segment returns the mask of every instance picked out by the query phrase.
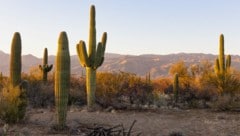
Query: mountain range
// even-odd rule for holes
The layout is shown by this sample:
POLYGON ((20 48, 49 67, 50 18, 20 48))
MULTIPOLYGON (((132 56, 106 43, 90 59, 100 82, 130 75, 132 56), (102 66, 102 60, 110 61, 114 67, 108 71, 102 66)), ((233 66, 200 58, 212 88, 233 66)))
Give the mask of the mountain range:
MULTIPOLYGON (((144 76, 150 72, 152 78, 160 77, 163 76, 167 76, 171 65, 181 60, 183 60, 187 66, 191 65, 198 64, 203 61, 207 60, 212 63, 213 63, 217 55, 198 53, 183 53, 163 55, 143 54, 145 55, 125 55, 110 53, 105 53, 105 60, 102 66, 97 71, 104 72, 115 72, 122 71, 136 74, 139 76, 144 76)), ((42 58, 38 58, 30 54, 22 56, 22 72, 28 73, 31 67, 36 67, 42 63, 42 58)), ((78 56, 74 54, 71 58, 71 74, 74 75, 79 76, 85 73, 84 69, 79 63, 78 56)), ((1 59, 0 67, 0 71, 5 75, 9 75, 9 65, 10 59, 9 54, 0 51, 0 61, 1 59)), ((237 69, 240 69, 240 56, 236 55, 232 55, 232 66, 237 69)), ((54 64, 55 56, 51 55, 48 58, 48 64, 54 64)))

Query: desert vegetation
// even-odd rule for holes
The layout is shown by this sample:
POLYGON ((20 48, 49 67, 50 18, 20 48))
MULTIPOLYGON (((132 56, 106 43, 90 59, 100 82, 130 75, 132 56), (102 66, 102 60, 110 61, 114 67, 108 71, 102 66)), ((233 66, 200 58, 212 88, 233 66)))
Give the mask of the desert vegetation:
MULTIPOLYGON (((27 120, 26 113, 28 109, 44 108, 54 110, 56 119, 52 129, 55 131, 63 132, 63 134, 69 133, 67 125, 67 115, 70 107, 84 107, 86 104, 88 112, 94 112, 103 110, 112 111, 116 110, 129 111, 149 111, 156 112, 163 109, 180 109, 184 110, 193 109, 209 109, 215 111, 229 111, 240 112, 240 71, 231 67, 231 56, 224 55, 224 38, 223 34, 220 35, 219 44, 219 54, 214 65, 207 61, 203 61, 198 65, 187 66, 182 59, 172 65, 169 71, 169 76, 151 79, 151 73, 146 73, 146 77, 141 77, 135 74, 122 71, 108 72, 97 72, 97 68, 103 64, 107 38, 107 33, 103 32, 102 40, 97 45, 96 40, 95 15, 95 7, 91 5, 90 14, 90 32, 88 52, 84 41, 80 41, 77 45, 77 51, 80 63, 86 70, 86 76, 79 77, 71 76, 70 65, 70 58, 67 32, 61 32, 58 41, 58 47, 55 65, 48 64, 48 57, 47 48, 44 49, 43 64, 32 68, 29 73, 21 73, 21 37, 19 32, 16 32, 13 37, 11 49, 10 74, 9 78, 1 75, 0 82, 0 123, 7 124, 21 123, 27 120)), ((105 128, 103 127, 91 129, 88 134, 105 134, 105 128)), ((123 125, 119 131, 118 135, 131 135, 132 124, 129 130, 125 132, 123 125)), ((174 132, 169 135, 183 135, 180 133, 174 132)), ((108 127, 113 130, 119 127, 108 127)), ((8 134, 7 130, 2 134, 8 134)))

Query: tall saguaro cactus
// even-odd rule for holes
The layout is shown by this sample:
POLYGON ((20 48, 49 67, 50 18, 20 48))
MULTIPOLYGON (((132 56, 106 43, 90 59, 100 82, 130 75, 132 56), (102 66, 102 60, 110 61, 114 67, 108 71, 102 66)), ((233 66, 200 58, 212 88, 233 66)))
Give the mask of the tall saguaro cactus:
POLYGON ((44 50, 43 60, 43 64, 41 65, 39 65, 39 67, 42 72, 42 79, 45 83, 47 80, 47 76, 48 72, 50 72, 53 66, 52 64, 50 65, 48 65, 48 51, 46 47, 44 50))
POLYGON ((86 80, 87 96, 87 100, 88 108, 93 108, 93 107, 95 104, 95 100, 96 80, 96 72, 97 68, 101 66, 104 60, 105 47, 106 47, 107 34, 108 33, 104 32, 102 37, 102 41, 98 43, 97 48, 96 47, 96 37, 95 18, 95 7, 92 5, 90 9, 90 21, 89 40, 88 51, 87 53, 85 42, 81 40, 76 46, 78 55, 80 62, 80 64, 84 67, 86 67, 86 80))
POLYGON ((70 87, 70 57, 68 44, 68 40, 66 32, 61 32, 58 41, 58 49, 56 57, 55 66, 55 98, 56 110, 58 126, 61 129, 63 129, 66 125, 67 108, 68 98, 68 94, 70 87))
POLYGON ((219 40, 219 55, 215 62, 215 73, 222 75, 223 75, 230 69, 231 63, 231 57, 232 56, 228 55, 226 60, 225 60, 224 47, 224 38, 223 34, 221 34, 219 40), (226 61, 226 64, 225 62, 226 61))
POLYGON ((22 64, 21 59, 21 37, 19 32, 15 32, 12 40, 11 50, 10 63, 10 81, 12 86, 14 87, 20 84, 21 80, 21 68, 22 64))

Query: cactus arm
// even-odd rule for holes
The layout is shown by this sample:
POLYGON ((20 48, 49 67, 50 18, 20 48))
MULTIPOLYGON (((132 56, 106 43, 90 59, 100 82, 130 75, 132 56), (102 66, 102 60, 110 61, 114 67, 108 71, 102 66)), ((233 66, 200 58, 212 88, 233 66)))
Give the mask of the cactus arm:
POLYGON ((226 61, 226 70, 228 71, 230 69, 231 65, 231 55, 228 55, 226 61))
POLYGON ((219 65, 219 59, 217 58, 216 57, 215 62, 214 70, 216 74, 219 74, 220 70, 219 65))
POLYGON ((44 71, 49 72, 52 70, 53 65, 51 64, 52 65, 47 65, 46 68, 46 70, 44 71))
MULTIPOLYGON (((108 33, 104 32, 102 37, 102 41, 101 41, 103 48, 103 53, 106 53, 105 52, 107 39, 107 34, 108 33)), ((105 54, 103 54, 103 55, 104 55, 105 54)), ((102 55, 102 57, 103 57, 103 56, 102 55)))
POLYGON ((77 46, 77 53, 79 58, 80 64, 84 67, 90 67, 90 64, 86 49, 86 46, 84 41, 80 41, 80 42, 81 43, 77 44, 76 48, 77 46))
POLYGON ((104 32, 102 37, 102 41, 98 43, 96 55, 96 59, 95 66, 96 70, 99 66, 101 66, 104 60, 104 56, 106 45, 107 38, 107 34, 108 33, 104 32))
POLYGON ((10 81, 13 87, 18 86, 16 85, 20 84, 21 80, 21 64, 22 66, 21 57, 21 52, 22 48, 21 41, 21 37, 19 32, 15 32, 12 40, 11 50, 10 63, 10 81))
POLYGON ((228 55, 226 61, 226 66, 228 69, 231 65, 231 55, 228 55))
POLYGON ((101 62, 100 62, 98 67, 102 65, 104 61, 104 57, 102 57, 101 60, 101 62))
POLYGON ((104 49, 103 48, 103 44, 100 42, 99 42, 97 47, 96 58, 95 62, 94 69, 96 69, 101 65, 104 53, 103 51, 104 49))

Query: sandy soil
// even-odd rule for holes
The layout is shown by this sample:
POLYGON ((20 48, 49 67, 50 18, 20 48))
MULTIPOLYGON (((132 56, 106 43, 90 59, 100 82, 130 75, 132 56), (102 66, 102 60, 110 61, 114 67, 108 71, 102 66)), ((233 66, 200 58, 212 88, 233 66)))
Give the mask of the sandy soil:
MULTIPOLYGON (((34 136, 51 135, 63 136, 66 135, 80 135, 85 136, 83 127, 86 131, 86 126, 93 126, 93 124, 101 124, 105 126, 114 126, 119 124, 123 124, 125 128, 129 128, 133 121, 137 119, 137 121, 133 128, 133 132, 141 132, 143 136, 169 136, 172 132, 180 133, 184 136, 240 136, 240 113, 234 112, 216 112, 208 110, 192 110, 162 109, 154 112, 150 111, 117 111, 113 110, 110 112, 101 111, 93 112, 88 112, 83 108, 71 108, 68 113, 67 124, 70 128, 69 133, 65 132, 65 134, 54 133, 50 128, 55 122, 54 115, 54 111, 47 109, 34 109, 28 110, 26 120, 23 122, 15 125, 11 125, 8 131, 8 135, 34 136)), ((2 128, 3 125, 0 126, 2 128)))

